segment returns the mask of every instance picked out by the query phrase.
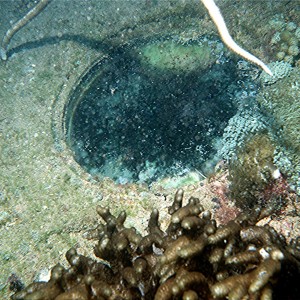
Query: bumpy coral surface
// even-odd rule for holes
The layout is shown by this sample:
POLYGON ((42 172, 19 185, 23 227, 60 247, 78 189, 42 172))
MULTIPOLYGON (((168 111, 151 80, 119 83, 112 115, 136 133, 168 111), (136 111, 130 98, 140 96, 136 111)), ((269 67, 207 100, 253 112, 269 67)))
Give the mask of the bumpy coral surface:
POLYGON ((271 39, 271 43, 276 54, 277 59, 281 61, 282 60, 289 63, 293 64, 293 63, 297 62, 299 53, 300 29, 300 28, 296 23, 292 22, 287 22, 282 19, 273 19, 270 23, 272 29, 276 31, 271 39))
POLYGON ((300 163, 299 155, 300 147, 300 137, 299 133, 300 127, 300 108, 299 95, 300 91, 299 82, 300 72, 299 68, 292 68, 288 75, 281 79, 275 84, 266 85, 262 83, 262 88, 260 93, 258 96, 258 101, 269 117, 273 120, 274 136, 276 136, 278 145, 277 150, 277 154, 274 160, 275 164, 279 167, 281 171, 287 175, 291 184, 293 184, 298 196, 300 192, 300 177, 299 179, 300 163))
POLYGON ((270 138, 266 133, 262 133, 253 136, 247 141, 241 151, 238 151, 237 158, 231 164, 229 170, 231 182, 231 193, 238 206, 244 208, 251 207, 258 203, 260 194, 265 190, 267 186, 274 182, 273 174, 276 169, 273 163, 274 147, 270 138))
POLYGON ((251 217, 241 214, 234 220, 218 228, 209 211, 205 211, 197 198, 190 198, 187 205, 183 206, 183 191, 179 190, 176 194, 172 205, 169 209, 170 223, 165 232, 160 228, 158 211, 154 210, 149 219, 147 236, 142 236, 133 228, 127 228, 123 225, 127 215, 121 212, 118 217, 114 217, 107 208, 98 207, 97 211, 103 220, 96 229, 89 233, 89 238, 98 240, 94 250, 96 260, 79 254, 73 247, 65 254, 70 266, 67 270, 59 264, 53 268, 49 282, 34 282, 23 290, 13 295, 11 299, 53 299, 57 300, 84 299, 215 299, 290 299, 296 299, 300 292, 298 284, 300 277, 300 260, 299 241, 293 241, 293 246, 287 246, 284 238, 268 226, 261 227, 254 225, 265 213, 259 209, 254 210, 251 217))

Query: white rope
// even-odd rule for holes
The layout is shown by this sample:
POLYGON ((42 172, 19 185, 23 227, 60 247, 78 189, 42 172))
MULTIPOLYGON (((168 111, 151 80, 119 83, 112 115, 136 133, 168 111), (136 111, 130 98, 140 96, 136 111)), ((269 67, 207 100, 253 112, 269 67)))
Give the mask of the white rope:
POLYGON ((208 11, 211 18, 215 24, 218 30, 222 40, 227 46, 231 50, 247 60, 257 65, 262 68, 265 72, 271 76, 273 76, 273 74, 266 64, 265 64, 259 59, 239 46, 233 39, 230 34, 227 28, 226 24, 222 15, 219 9, 215 3, 214 0, 200 0, 204 5, 208 11))

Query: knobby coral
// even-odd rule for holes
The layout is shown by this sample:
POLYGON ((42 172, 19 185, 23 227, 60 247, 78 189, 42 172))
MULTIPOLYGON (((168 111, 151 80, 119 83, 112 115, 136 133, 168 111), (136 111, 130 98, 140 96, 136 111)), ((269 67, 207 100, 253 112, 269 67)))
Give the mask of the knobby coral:
POLYGON ((125 212, 120 213, 118 217, 113 216, 107 208, 98 206, 97 211, 103 220, 96 229, 89 232, 89 238, 98 240, 94 252, 97 258, 93 259, 79 254, 73 247, 65 254, 70 266, 67 270, 59 264, 53 268, 49 282, 35 282, 12 296, 12 300, 29 299, 65 300, 76 299, 153 299, 157 300, 178 299, 273 299, 298 299, 300 292, 298 283, 300 278, 300 252, 299 241, 293 241, 291 245, 287 245, 283 237, 269 226, 259 227, 254 224, 265 214, 262 209, 254 209, 252 215, 241 214, 234 220, 218 228, 209 211, 204 211, 199 199, 191 197, 187 204, 183 206, 183 191, 179 190, 176 194, 172 205, 169 209, 170 223, 165 231, 160 228, 158 211, 154 210, 149 219, 147 235, 143 236, 133 228, 124 227, 126 216, 125 212))

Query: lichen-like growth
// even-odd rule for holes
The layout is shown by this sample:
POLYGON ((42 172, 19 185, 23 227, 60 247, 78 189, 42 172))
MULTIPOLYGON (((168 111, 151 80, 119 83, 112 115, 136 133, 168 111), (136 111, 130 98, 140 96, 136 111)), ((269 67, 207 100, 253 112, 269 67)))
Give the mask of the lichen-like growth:
POLYGON ((104 221, 95 230, 90 232, 89 237, 99 240, 94 250, 97 260, 78 254, 74 247, 65 254, 70 266, 67 270, 59 264, 53 268, 49 282, 34 282, 23 290, 12 296, 12 300, 29 299, 65 300, 76 299, 165 299, 233 299, 272 299, 271 293, 275 299, 295 299, 299 292, 298 282, 300 274, 300 260, 299 242, 295 241, 293 247, 288 247, 284 239, 268 226, 260 227, 255 225, 262 212, 258 209, 254 210, 251 217, 243 214, 222 227, 217 227, 215 220, 211 219, 211 213, 204 210, 198 198, 190 198, 188 204, 182 207, 183 191, 179 190, 169 211, 171 217, 170 224, 165 232, 160 228, 157 209, 153 211, 149 219, 147 236, 142 236, 133 228, 125 228, 124 223, 126 216, 124 212, 115 217, 106 208, 98 207, 97 212, 104 221))
POLYGON ((276 82, 276 84, 267 85, 266 86, 262 80, 262 89, 257 99, 269 118, 273 120, 273 134, 276 138, 276 141, 278 146, 277 151, 278 155, 276 155, 275 162, 283 173, 287 174, 289 181, 295 188, 298 194, 300 193, 300 181, 299 177, 300 163, 300 158, 299 154, 300 150, 300 103, 299 99, 300 89, 299 80, 300 76, 300 72, 299 68, 292 68, 288 75, 276 82))
POLYGON ((286 148, 290 148, 290 147, 299 153, 300 149, 300 138, 299 134, 300 130, 300 105, 299 98, 300 88, 298 83, 300 76, 300 70, 296 68, 293 68, 288 76, 285 77, 278 81, 276 85, 264 86, 263 87, 259 95, 258 100, 263 107, 275 120, 275 125, 277 129, 281 129, 281 136, 284 142, 286 148))
POLYGON ((260 196, 266 187, 270 185, 274 181, 273 174, 276 169, 273 163, 274 153, 275 148, 271 139, 266 133, 260 133, 249 138, 243 147, 238 151, 236 159, 231 162, 229 169, 231 184, 230 190, 232 198, 235 200, 238 206, 244 209, 251 208, 260 200, 260 204, 266 204, 261 202, 266 199, 260 199, 260 196))

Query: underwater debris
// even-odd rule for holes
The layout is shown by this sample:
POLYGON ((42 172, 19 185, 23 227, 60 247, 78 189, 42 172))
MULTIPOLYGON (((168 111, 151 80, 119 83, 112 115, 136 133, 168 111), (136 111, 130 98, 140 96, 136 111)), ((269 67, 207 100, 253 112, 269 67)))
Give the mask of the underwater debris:
POLYGON ((196 198, 190 198, 187 205, 183 205, 183 191, 179 190, 169 211, 172 220, 165 232, 160 228, 158 211, 154 210, 149 219, 147 235, 143 237, 133 228, 126 228, 124 224, 126 217, 125 212, 120 213, 118 217, 113 216, 107 208, 98 207, 97 211, 103 220, 95 230, 91 232, 90 237, 95 237, 98 241, 94 249, 97 258, 93 259, 82 255, 72 248, 65 254, 70 266, 67 270, 58 263, 52 270, 49 282, 34 282, 23 290, 14 294, 11 299, 15 300, 28 299, 54 299, 58 300, 75 299, 190 299, 244 299, 248 297, 252 299, 297 299, 300 293, 298 284, 300 277, 300 253, 299 241, 294 241, 288 246, 285 241, 275 230, 267 226, 261 227, 255 225, 260 218, 261 209, 254 209, 252 215, 241 214, 234 220, 225 225, 217 227, 215 220, 211 219, 211 213, 203 210, 200 200, 196 198))

